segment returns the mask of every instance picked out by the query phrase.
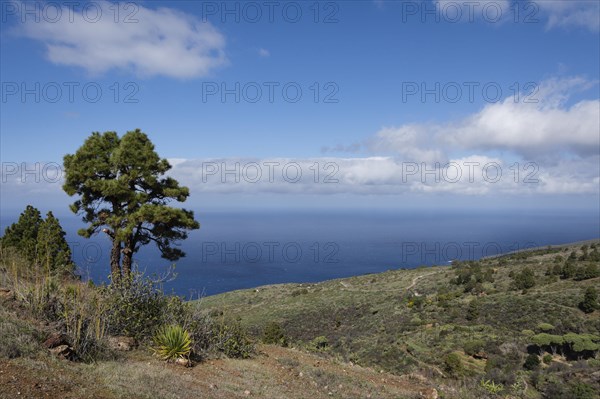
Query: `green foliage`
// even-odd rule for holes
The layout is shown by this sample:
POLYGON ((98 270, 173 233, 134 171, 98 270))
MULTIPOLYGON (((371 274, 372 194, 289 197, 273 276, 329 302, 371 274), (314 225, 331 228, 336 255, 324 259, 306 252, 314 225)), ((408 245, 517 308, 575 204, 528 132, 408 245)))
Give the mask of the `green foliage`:
POLYGON ((537 329, 543 332, 546 332, 554 330, 555 327, 552 325, 548 323, 542 322, 537 325, 537 329))
POLYGON ((40 226, 43 221, 39 210, 28 204, 25 209, 21 214, 17 222, 6 228, 4 236, 0 239, 3 247, 14 247, 25 259, 31 263, 35 262, 37 258, 37 239, 40 226))
POLYGON ((532 337, 531 340, 533 343, 541 347, 545 346, 560 345, 564 344, 564 338, 559 335, 554 335, 545 333, 541 333, 532 337))
POLYGON ((596 351, 600 349, 600 336, 592 334, 582 334, 568 333, 563 336, 564 342, 570 346, 572 350, 576 352, 591 351, 596 351))
POLYGON ((539 368, 541 363, 540 360, 538 356, 534 354, 529 354, 527 357, 523 366, 526 370, 535 370, 539 368))
POLYGON ((262 341, 266 344, 272 344, 279 345, 285 347, 288 345, 288 340, 282 327, 278 323, 274 322, 270 322, 265 328, 263 332, 263 336, 262 341))
POLYGON ((532 288, 535 284, 535 274, 531 268, 526 267, 514 276, 514 283, 517 289, 522 290, 532 288))
POLYGON ((106 233, 113 243, 110 262, 113 282, 119 281, 122 273, 127 279, 130 275, 133 255, 142 246, 154 241, 164 259, 176 260, 184 256, 184 252, 174 246, 178 241, 187 238, 187 231, 199 228, 199 224, 194 219, 192 211, 167 206, 170 200, 183 202, 189 197, 188 187, 180 187, 178 182, 170 177, 163 177, 171 167, 168 161, 159 157, 147 135, 137 129, 128 132, 120 138, 115 132, 93 133, 75 153, 64 156, 65 181, 63 188, 67 195, 80 197, 71 206, 71 210, 81 216, 87 227, 79 231, 80 235, 88 238, 99 231, 106 233))
POLYGON ((154 337, 154 345, 153 350, 161 359, 169 361, 178 359, 179 358, 189 358, 192 346, 192 341, 189 332, 179 325, 167 325, 169 326, 164 326, 158 330, 154 337))
POLYGON ((566 279, 573 278, 576 274, 577 270, 575 264, 571 258, 569 258, 563 266, 561 272, 561 276, 560 274, 561 279, 566 279))
POLYGON ((324 336, 319 336, 311 340, 308 344, 308 348, 313 351, 324 351, 328 349, 329 347, 329 340, 324 336))
POLYGON ((477 300, 472 300, 469 304, 467 309, 466 316, 465 316, 468 321, 472 321, 477 319, 479 317, 480 307, 476 301, 477 300))
POLYGON ((600 270, 596 263, 588 263, 587 265, 577 268, 574 275, 574 279, 578 281, 595 278, 600 276, 600 270))
POLYGON ((494 281, 494 270, 490 268, 483 268, 479 262, 470 261, 463 264, 456 264, 456 276, 455 283, 464 286, 464 292, 481 292, 483 291, 482 287, 484 282, 493 283, 494 281))
POLYGON ((74 264, 71 259, 71 251, 65 239, 66 234, 60 225, 59 220, 54 217, 52 212, 48 212, 45 219, 41 224, 39 228, 37 242, 38 240, 38 259, 42 266, 51 271, 63 271, 69 273, 74 271, 74 264))
POLYGON ((571 394, 574 399, 594 399, 598 398, 599 392, 592 386, 582 382, 577 382, 571 385, 571 394))
POLYGON ((473 340, 465 343, 463 346, 464 351, 466 355, 472 356, 484 350, 486 344, 485 341, 481 340, 473 340))
POLYGON ((591 313, 600 308, 600 304, 598 302, 598 294, 597 290, 593 287, 588 287, 585 292, 582 302, 579 303, 579 307, 583 312, 587 313, 591 313))
POLYGON ((550 364, 553 360, 553 359, 552 355, 548 354, 545 354, 542 359, 544 364, 550 364))
POLYGON ((114 335, 124 335, 133 337, 139 340, 152 336, 159 327, 165 324, 176 322, 181 319, 185 305, 179 298, 165 295, 158 285, 142 275, 134 272, 129 284, 115 283, 101 288, 107 310, 107 326, 109 332, 114 335))
POLYGON ((462 361, 459 355, 455 353, 448 353, 444 358, 444 370, 454 377, 460 376, 463 372, 463 366, 462 361))
POLYGON ((48 212, 45 221, 41 216, 39 210, 29 204, 21 214, 17 222, 6 228, 4 236, 0 240, 1 245, 6 248, 13 248, 33 266, 43 266, 47 272, 57 272, 74 273, 75 266, 71 259, 71 251, 65 239, 66 234, 52 212, 48 212))
POLYGON ((480 382, 480 386, 486 390, 489 394, 494 395, 498 394, 504 390, 504 386, 501 384, 497 384, 490 380, 483 380, 483 378, 480 382))
POLYGON ((225 320, 221 320, 214 325, 213 336, 213 344, 216 349, 231 358, 249 358, 254 351, 254 345, 250 340, 246 331, 238 322, 225 322, 225 320))

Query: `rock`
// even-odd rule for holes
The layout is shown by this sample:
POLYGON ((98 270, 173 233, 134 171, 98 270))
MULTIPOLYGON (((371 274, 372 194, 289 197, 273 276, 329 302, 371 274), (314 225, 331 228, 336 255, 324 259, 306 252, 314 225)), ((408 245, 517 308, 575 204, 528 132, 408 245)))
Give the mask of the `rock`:
POLYGON ((175 360, 176 365, 177 364, 186 367, 191 367, 191 363, 189 359, 181 357, 180 357, 175 360))
POLYGON ((108 345, 111 349, 119 351, 130 351, 135 347, 136 343, 134 338, 125 336, 115 336, 108 338, 108 345))
POLYGON ((426 389, 419 392, 419 393, 422 399, 438 399, 439 397, 437 390, 434 388, 428 388, 426 389))
POLYGON ((62 346, 67 346, 69 345, 69 341, 68 337, 64 334, 58 333, 53 333, 44 341, 43 345, 44 347, 49 349, 56 348, 62 346))
POLYGON ((67 345, 60 345, 48 350, 52 353, 52 354, 60 358, 66 359, 70 360, 74 358, 74 353, 73 348, 67 345))
POLYGON ((252 393, 248 390, 245 390, 244 393, 244 395, 248 396, 252 393))
POLYGON ((480 351, 478 352, 473 354, 473 358, 478 359, 488 359, 488 355, 484 351, 480 351))
POLYGON ((211 384, 210 383, 209 388, 214 389, 218 389, 218 386, 215 384, 211 384))

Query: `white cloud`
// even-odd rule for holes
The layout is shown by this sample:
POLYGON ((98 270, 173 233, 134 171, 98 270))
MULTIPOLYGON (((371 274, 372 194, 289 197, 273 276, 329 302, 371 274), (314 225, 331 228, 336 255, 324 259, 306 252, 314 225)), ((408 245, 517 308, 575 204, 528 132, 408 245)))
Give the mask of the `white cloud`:
POLYGON ((104 0, 93 2, 103 11, 99 14, 62 8, 62 17, 57 21, 27 19, 21 27, 22 34, 42 42, 46 45, 48 59, 56 64, 80 67, 92 74, 100 74, 113 69, 117 69, 131 71, 141 77, 160 75, 178 78, 191 78, 205 76, 218 67, 226 64, 224 36, 208 22, 202 22, 177 10, 163 7, 152 9, 136 5, 137 12, 131 16, 131 22, 126 22, 125 15, 131 15, 123 10, 124 4, 119 4, 120 16, 115 23, 115 4, 104 0), (70 11, 74 17, 69 19, 70 11))
POLYGON ((541 1, 535 2, 539 9, 546 14, 548 18, 547 25, 548 29, 557 28, 582 27, 597 33, 600 29, 600 2, 593 0, 554 0, 552 1, 541 1))
POLYGON ((269 50, 262 48, 261 47, 258 51, 259 56, 264 57, 269 57, 270 55, 270 54, 269 50))
POLYGON ((593 168, 599 161, 598 157, 584 161, 564 161, 557 165, 547 166, 533 163, 506 161, 498 157, 475 154, 468 156, 449 159, 446 163, 426 162, 416 162, 390 157, 289 159, 283 158, 261 159, 247 159, 239 158, 178 160, 172 171, 171 175, 190 188, 193 193, 201 194, 305 194, 326 195, 339 194, 362 195, 395 195, 409 193, 449 193, 461 196, 503 194, 515 195, 548 194, 599 194, 598 177, 593 168))
POLYGON ((600 100, 596 99, 579 101, 568 106, 569 100, 573 94, 583 91, 598 84, 581 78, 550 79, 539 84, 538 90, 529 96, 521 95, 517 101, 511 96, 499 102, 487 105, 479 111, 461 120, 447 122, 440 124, 412 124, 383 128, 367 141, 366 147, 375 153, 391 152, 407 159, 428 162, 435 160, 442 162, 449 158, 452 152, 464 153, 466 151, 508 151, 525 158, 533 158, 540 162, 547 158, 562 156, 566 153, 579 157, 586 157, 598 154, 600 143, 600 100))

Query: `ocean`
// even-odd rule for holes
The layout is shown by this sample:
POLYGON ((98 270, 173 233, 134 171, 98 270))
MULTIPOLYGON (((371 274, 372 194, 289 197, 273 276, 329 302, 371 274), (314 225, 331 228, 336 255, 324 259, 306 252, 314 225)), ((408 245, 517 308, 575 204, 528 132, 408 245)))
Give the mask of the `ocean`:
MULTIPOLYGON (((526 248, 586 240, 600 237, 600 216, 589 212, 542 210, 535 213, 519 211, 478 212, 394 211, 299 211, 195 212, 196 218, 201 224, 200 230, 193 231, 180 246, 188 255, 175 263, 175 278, 163 284, 165 291, 191 298, 269 284, 295 282, 304 283, 426 265, 445 265, 455 259, 468 260, 526 248)), ((109 246, 108 238, 100 234, 89 239, 80 238, 75 232, 84 225, 74 216, 63 216, 60 220, 83 278, 99 283, 107 281, 109 246)), ((169 270, 171 263, 160 258, 158 251, 150 245, 137 253, 134 259, 139 269, 149 275, 162 276, 169 270)), ((3 214, 0 221, 2 231, 19 216, 3 214)))

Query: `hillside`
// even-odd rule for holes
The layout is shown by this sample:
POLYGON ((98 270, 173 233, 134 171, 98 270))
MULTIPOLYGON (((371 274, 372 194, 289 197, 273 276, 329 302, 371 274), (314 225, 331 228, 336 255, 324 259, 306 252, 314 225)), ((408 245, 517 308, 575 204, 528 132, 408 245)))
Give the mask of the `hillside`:
POLYGON ((253 354, 246 360, 204 353, 187 368, 160 360, 151 354, 146 343, 129 352, 115 352, 92 361, 66 361, 53 355, 41 344, 61 326, 32 315, 26 301, 4 287, 0 293, 0 398, 188 398, 197 397, 220 398, 253 397, 276 398, 478 398, 492 397, 515 398, 596 398, 599 391, 600 361, 597 354, 600 341, 600 310, 586 313, 580 309, 586 288, 599 286, 597 253, 600 241, 524 252, 473 262, 459 262, 451 266, 400 270, 310 284, 288 284, 267 286, 206 297, 193 304, 201 314, 212 319, 239 322, 257 343, 253 354), (551 343, 560 337, 561 344, 551 343))
POLYGON ((599 287, 597 255, 589 256, 590 242, 529 251, 473 262, 456 263, 451 267, 436 267, 394 271, 312 284, 283 284, 227 293, 202 299, 198 305, 215 313, 237 319, 259 338, 269 323, 276 323, 293 346, 303 347, 326 356, 400 375, 412 373, 424 376, 443 392, 446 386, 447 397, 482 397, 488 390, 477 393, 471 390, 480 388, 482 378, 504 385, 504 392, 520 396, 518 391, 528 383, 527 397, 538 397, 541 391, 547 397, 571 397, 567 390, 581 382, 585 388, 571 388, 599 392, 600 361, 595 359, 575 361, 589 356, 564 351, 546 359, 550 363, 532 371, 522 369, 528 352, 532 352, 532 339, 539 333, 562 335, 570 333, 595 335, 592 345, 599 346, 600 312, 586 314, 578 308, 587 287, 599 287), (526 268, 533 272, 529 289, 516 289, 515 283, 526 268), (583 275, 585 269, 596 269, 595 275, 583 275), (507 388, 517 383, 513 392, 507 388))

